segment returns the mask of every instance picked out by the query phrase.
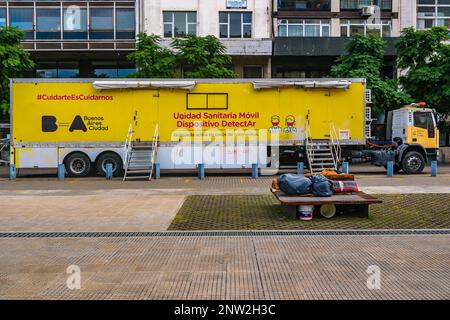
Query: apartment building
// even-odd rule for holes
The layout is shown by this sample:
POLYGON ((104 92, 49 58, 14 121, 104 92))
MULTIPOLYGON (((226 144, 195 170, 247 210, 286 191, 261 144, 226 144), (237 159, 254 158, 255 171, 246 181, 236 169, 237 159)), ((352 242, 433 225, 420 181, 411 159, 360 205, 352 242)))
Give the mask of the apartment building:
POLYGON ((190 34, 201 36, 212 35, 218 37, 227 48, 227 53, 232 56, 232 63, 231 67, 241 78, 271 78, 272 34, 272 11, 274 1, 270 0, 143 0, 141 21, 143 30, 149 34, 156 34, 162 36, 165 45, 169 45, 173 38, 180 37, 190 34))
POLYGON ((275 10, 275 30, 274 49, 272 63, 272 77, 322 77, 328 75, 337 57, 345 51, 345 46, 353 34, 378 34, 388 42, 385 59, 385 73, 390 76, 394 75, 394 64, 395 58, 394 39, 399 36, 401 31, 399 14, 400 0, 278 0, 275 10))
POLYGON ((136 34, 139 30, 138 15, 139 6, 137 0, 105 1, 92 0, 82 1, 53 0, 39 1, 27 1, 23 0, 7 1, 0 0, 0 26, 11 26, 21 28, 25 33, 25 39, 21 45, 31 53, 31 57, 36 63, 36 69, 30 72, 25 76, 53 78, 92 77, 124 77, 135 71, 134 65, 128 62, 126 58, 127 54, 135 49, 136 34))

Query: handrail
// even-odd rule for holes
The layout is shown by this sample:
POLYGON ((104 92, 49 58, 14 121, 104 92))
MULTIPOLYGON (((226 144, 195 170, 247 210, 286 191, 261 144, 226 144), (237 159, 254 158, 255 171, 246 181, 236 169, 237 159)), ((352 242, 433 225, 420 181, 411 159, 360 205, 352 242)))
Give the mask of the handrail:
POLYGON ((159 136, 158 132, 159 130, 159 124, 157 123, 154 131, 152 145, 152 155, 151 162, 152 165, 150 169, 150 173, 149 180, 151 180, 152 179, 154 164, 155 159, 157 155, 158 138, 159 136))
POLYGON ((330 122, 330 144, 332 151, 332 156, 334 165, 337 170, 341 157, 341 147, 338 134, 337 133, 336 129, 333 122, 330 122))
POLYGON ((124 173, 123 182, 124 180, 125 182, 128 169, 129 157, 130 159, 131 154, 132 142, 133 132, 132 123, 130 123, 127 135, 125 142, 124 149, 124 157, 123 162, 124 166, 124 173))
POLYGON ((308 158, 310 172, 313 173, 312 162, 314 158, 314 150, 312 147, 312 140, 310 128, 309 123, 309 119, 307 119, 305 126, 305 145, 308 158))

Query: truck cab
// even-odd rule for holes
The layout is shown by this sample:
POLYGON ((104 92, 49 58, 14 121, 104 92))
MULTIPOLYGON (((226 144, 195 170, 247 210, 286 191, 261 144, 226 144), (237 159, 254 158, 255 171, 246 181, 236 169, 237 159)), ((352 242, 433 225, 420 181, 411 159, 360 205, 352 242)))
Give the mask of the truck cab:
POLYGON ((418 173, 422 171, 426 163, 433 160, 437 160, 439 147, 439 131, 437 127, 438 120, 436 112, 433 109, 427 108, 425 103, 416 103, 388 113, 387 138, 398 144, 396 155, 396 165, 397 169, 402 169, 407 173, 418 173))

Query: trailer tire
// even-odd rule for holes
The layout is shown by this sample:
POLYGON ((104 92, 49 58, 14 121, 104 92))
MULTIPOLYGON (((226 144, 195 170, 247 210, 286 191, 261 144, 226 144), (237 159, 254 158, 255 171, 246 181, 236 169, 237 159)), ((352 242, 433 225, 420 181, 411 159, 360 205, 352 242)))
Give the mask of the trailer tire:
POLYGON ((402 161, 402 167, 404 172, 408 174, 418 174, 422 172, 424 170, 425 166, 425 159, 422 154, 416 151, 409 151, 404 157, 402 161))
POLYGON ((77 153, 70 154, 64 161, 65 168, 69 177, 85 177, 89 175, 91 171, 92 166, 89 157, 84 154, 80 152, 75 152, 77 153))
POLYGON ((106 152, 108 153, 101 154, 96 160, 96 168, 99 174, 103 176, 106 176, 106 164, 111 163, 113 167, 113 176, 116 177, 121 176, 123 173, 123 163, 121 157, 115 153, 111 152, 106 152))

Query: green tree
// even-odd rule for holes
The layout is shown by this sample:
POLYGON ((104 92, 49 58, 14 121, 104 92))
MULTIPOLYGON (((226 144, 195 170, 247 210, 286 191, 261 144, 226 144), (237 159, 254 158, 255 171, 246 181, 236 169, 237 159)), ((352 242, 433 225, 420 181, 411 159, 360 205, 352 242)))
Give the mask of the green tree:
POLYGON ((231 57, 227 55, 225 46, 215 37, 210 35, 205 37, 201 37, 189 35, 184 38, 177 38, 172 42, 172 46, 178 51, 177 58, 181 65, 187 66, 184 75, 187 78, 235 78, 236 74, 226 66, 232 63, 231 57))
POLYGON ((391 110, 410 102, 411 98, 404 91, 399 88, 397 81, 390 79, 386 79, 382 78, 382 70, 384 63, 384 55, 386 44, 384 40, 380 37, 371 35, 370 36, 354 35, 346 48, 346 53, 337 59, 336 64, 332 67, 331 74, 334 77, 351 78, 365 78, 367 81, 367 88, 372 90, 372 107, 374 114, 382 114, 387 110, 391 110))
POLYGON ((9 79, 20 76, 23 71, 32 69, 34 67, 34 63, 30 58, 30 54, 19 45, 24 36, 23 32, 15 28, 2 28, 0 30, 0 118, 5 119, 9 116, 9 99, 10 95, 9 88, 9 79))
POLYGON ((450 115, 450 45, 444 43, 444 40, 448 39, 448 28, 436 27, 423 31, 418 31, 413 28, 404 29, 400 40, 396 45, 398 56, 398 68, 404 70, 404 74, 400 78, 400 82, 404 89, 417 101, 424 101, 432 107, 436 109, 440 114, 446 116, 450 115))
POLYGON ((161 37, 156 35, 148 35, 144 33, 140 33, 138 36, 137 46, 137 50, 131 53, 127 57, 127 59, 134 62, 137 66, 137 72, 134 76, 144 78, 171 78, 175 77, 177 69, 176 57, 173 51, 167 48, 164 48, 160 46, 161 37))

